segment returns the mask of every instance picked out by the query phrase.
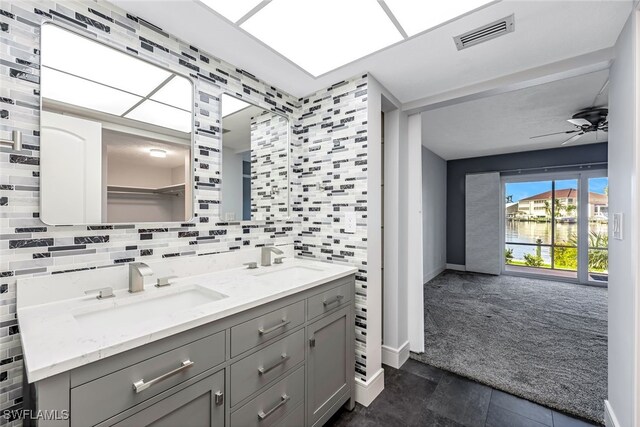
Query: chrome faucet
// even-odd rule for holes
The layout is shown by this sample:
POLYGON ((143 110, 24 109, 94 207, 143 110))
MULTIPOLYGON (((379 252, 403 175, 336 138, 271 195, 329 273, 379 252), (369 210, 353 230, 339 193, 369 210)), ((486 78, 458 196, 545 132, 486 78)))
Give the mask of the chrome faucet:
POLYGON ((132 293, 140 292, 144 290, 144 277, 153 275, 152 269, 145 263, 137 262, 139 263, 129 263, 129 292, 132 293))
POLYGON ((275 247, 271 246, 266 246, 261 248, 261 265, 264 266, 270 266, 271 264, 271 253, 274 253, 278 255, 282 255, 283 251, 275 247))

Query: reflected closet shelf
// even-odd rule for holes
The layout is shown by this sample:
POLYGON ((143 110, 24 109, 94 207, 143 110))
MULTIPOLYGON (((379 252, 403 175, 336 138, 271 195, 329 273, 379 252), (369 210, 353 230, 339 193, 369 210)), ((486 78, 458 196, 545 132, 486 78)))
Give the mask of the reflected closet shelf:
POLYGON ((127 186, 115 186, 111 185, 107 186, 107 193, 110 194, 144 194, 148 195, 177 196, 184 194, 185 190, 185 183, 155 188, 127 186))

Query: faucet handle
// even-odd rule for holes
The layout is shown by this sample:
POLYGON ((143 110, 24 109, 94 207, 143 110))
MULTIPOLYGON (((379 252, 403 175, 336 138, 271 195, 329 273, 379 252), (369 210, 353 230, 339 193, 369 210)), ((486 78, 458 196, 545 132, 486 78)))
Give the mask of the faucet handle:
POLYGON ((171 285, 173 279, 177 279, 177 276, 169 276, 167 277, 162 277, 157 279, 156 287, 162 287, 171 285))
POLYGON ((275 257, 274 260, 274 264, 283 264, 283 259, 287 257, 284 256, 280 256, 282 257, 275 257))
POLYGON ((242 264, 246 266, 247 266, 248 269, 256 269, 257 267, 257 262, 249 262, 242 264))
POLYGON ((102 288, 85 291, 85 294, 89 295, 93 294, 97 294, 97 299, 104 299, 114 297, 113 290, 111 287, 106 287, 102 288))

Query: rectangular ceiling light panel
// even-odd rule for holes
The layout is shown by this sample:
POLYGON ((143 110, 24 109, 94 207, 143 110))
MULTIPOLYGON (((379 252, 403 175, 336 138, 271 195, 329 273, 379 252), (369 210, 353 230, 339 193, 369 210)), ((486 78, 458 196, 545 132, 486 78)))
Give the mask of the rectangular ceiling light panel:
POLYGON ((402 40, 402 36, 376 0, 315 0, 311 1, 293 0, 273 0, 258 12, 241 25, 242 28, 302 68, 316 76, 334 69, 402 40))
POLYGON ((234 23, 244 16, 259 4, 261 3, 261 0, 201 0, 204 4, 234 23))
POLYGON ((146 100, 130 112, 125 115, 125 117, 147 123, 187 133, 191 132, 192 126, 192 118, 190 113, 183 110, 150 100, 146 100))
POLYGON ((41 95, 44 98, 118 116, 124 113, 143 98, 137 96, 61 72, 49 68, 45 66, 41 68, 41 95))
POLYGON ((85 37, 66 30, 54 25, 47 24, 42 26, 41 45, 41 61, 42 65, 141 96, 146 96, 154 89, 169 77, 172 73, 156 66, 85 37))
POLYGON ((447 1, 441 0, 436 1, 416 0, 385 0, 385 2, 400 24, 410 37, 421 32, 438 26, 444 23, 481 7, 494 1, 482 0, 451 0, 447 1))
POLYGON ((176 107, 189 112, 192 110, 193 104, 193 87, 191 82, 186 78, 176 75, 172 79, 151 96, 151 99, 176 107))

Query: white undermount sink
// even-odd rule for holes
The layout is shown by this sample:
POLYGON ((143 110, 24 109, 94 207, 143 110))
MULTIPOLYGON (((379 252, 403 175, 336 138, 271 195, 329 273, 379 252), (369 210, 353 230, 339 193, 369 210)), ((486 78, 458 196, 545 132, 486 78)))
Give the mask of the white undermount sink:
POLYGON ((315 273, 323 271, 323 269, 297 265, 293 265, 289 266, 279 267, 272 266, 252 274, 255 276, 275 281, 286 280, 298 280, 307 278, 310 273, 315 273))
POLYGON ((139 295, 125 295, 103 300, 86 308, 75 310, 72 314, 81 327, 86 328, 125 327, 132 324, 194 308, 201 305, 227 298, 227 295, 195 285, 191 285, 182 288, 162 290, 150 289, 145 291, 139 295), (158 291, 158 295, 152 294, 158 291))

